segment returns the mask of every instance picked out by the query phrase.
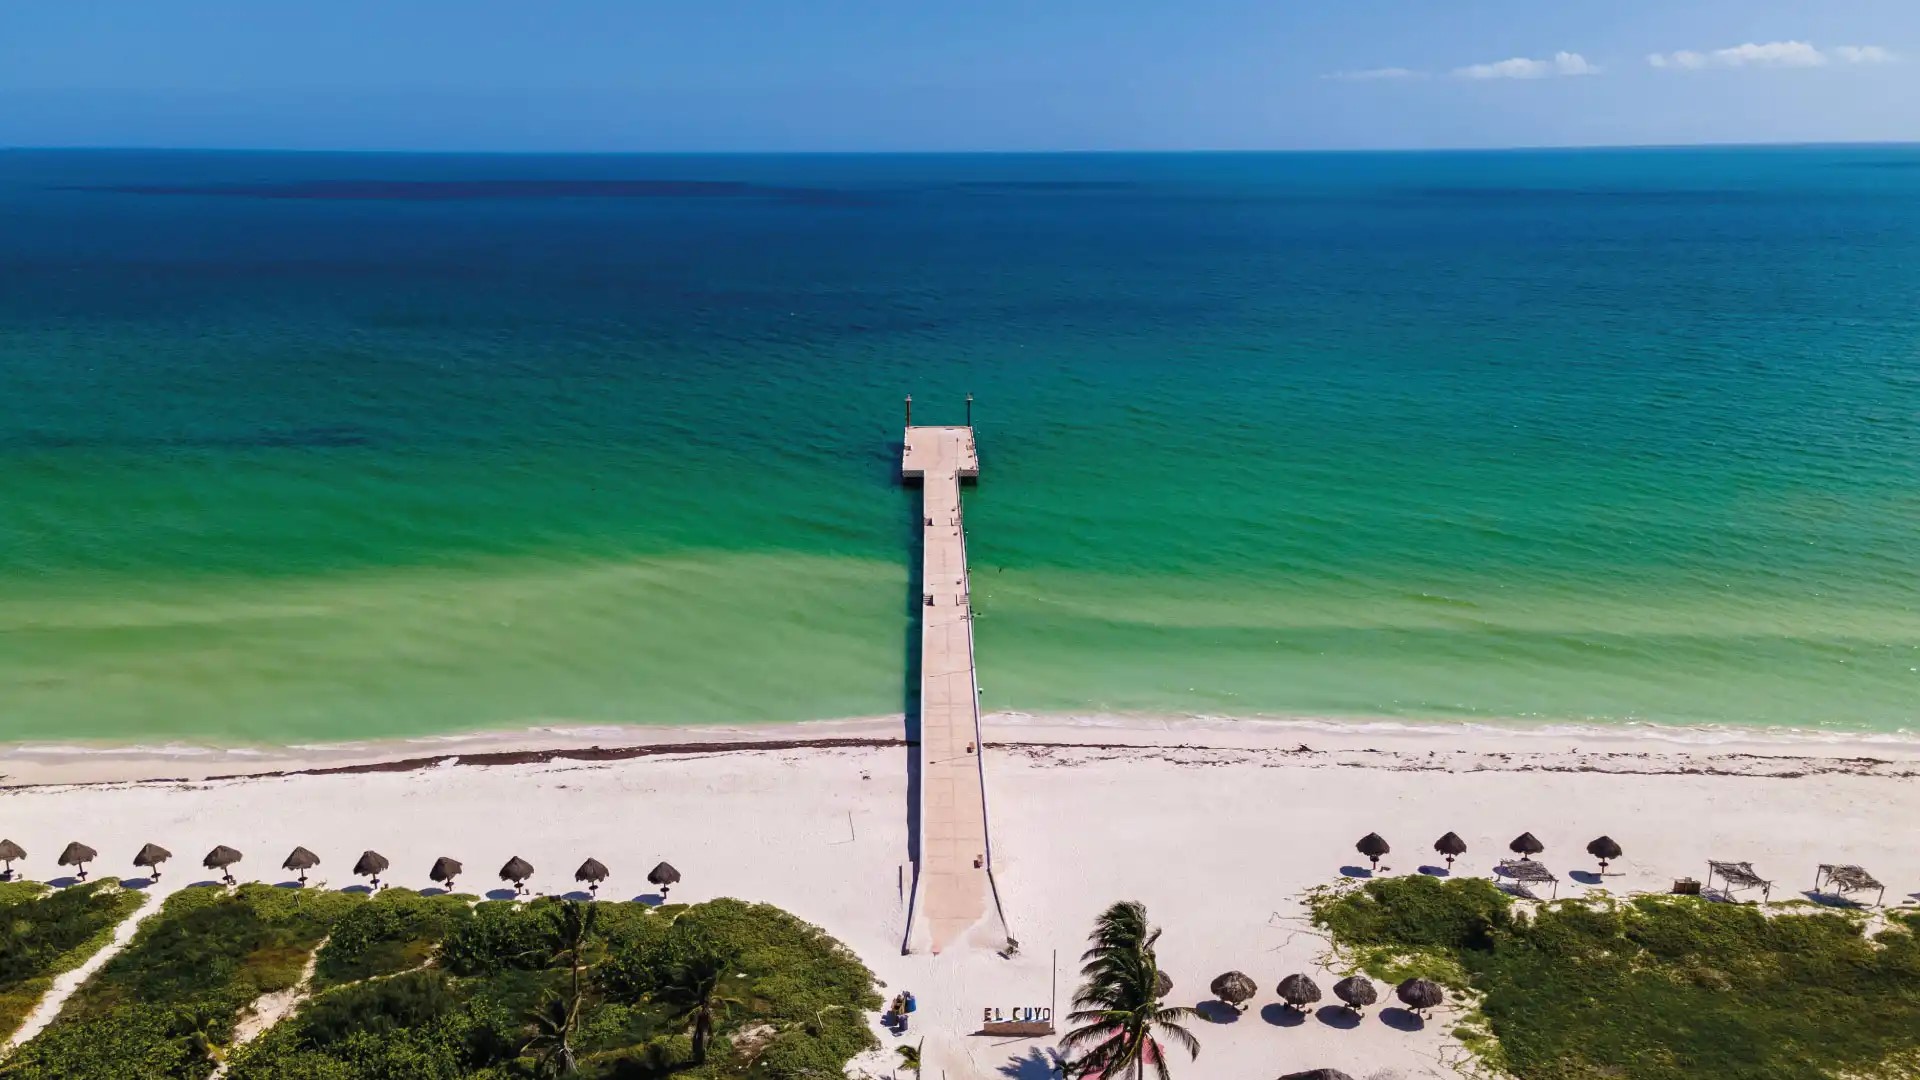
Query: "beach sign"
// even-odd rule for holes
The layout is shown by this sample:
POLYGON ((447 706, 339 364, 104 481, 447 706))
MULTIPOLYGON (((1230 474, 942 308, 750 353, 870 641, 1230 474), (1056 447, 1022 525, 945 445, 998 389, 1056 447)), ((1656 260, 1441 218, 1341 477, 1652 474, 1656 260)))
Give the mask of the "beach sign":
POLYGON ((983 1008, 983 1025, 977 1034, 986 1035, 1042 1036, 1055 1034, 1051 1008, 1040 1006, 1017 1006, 1004 1009, 989 1006, 983 1008))

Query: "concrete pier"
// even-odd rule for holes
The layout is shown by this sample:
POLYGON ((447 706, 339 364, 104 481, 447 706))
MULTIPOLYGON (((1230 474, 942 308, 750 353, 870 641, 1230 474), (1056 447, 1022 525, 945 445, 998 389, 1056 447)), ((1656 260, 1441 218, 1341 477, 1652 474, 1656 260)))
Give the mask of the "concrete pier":
POLYGON ((1003 948, 1007 937, 992 896, 990 843, 984 785, 968 572, 960 494, 962 478, 978 477, 979 467, 971 426, 907 426, 901 476, 922 485, 923 570, 921 579, 920 730, 919 734, 920 822, 914 896, 906 948, 938 953, 959 943, 1003 948), (991 929, 973 932, 985 922, 991 929))

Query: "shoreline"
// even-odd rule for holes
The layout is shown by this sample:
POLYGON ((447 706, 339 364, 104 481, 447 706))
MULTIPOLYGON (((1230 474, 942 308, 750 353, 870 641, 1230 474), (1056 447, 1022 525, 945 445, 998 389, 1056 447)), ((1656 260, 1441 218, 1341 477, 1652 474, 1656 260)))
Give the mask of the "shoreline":
MULTIPOLYGON (((1617 725, 1345 718, 1248 718, 1212 715, 1165 716, 996 712, 981 716, 989 749, 1075 748, 1085 750, 1208 750, 1251 754, 1312 753, 1409 755, 1468 752, 1514 757, 1513 767, 1570 771, 1672 771, 1717 760, 1844 764, 1852 771, 1909 776, 1920 769, 1920 735, 1734 726, 1617 725), (1625 769, 1626 762, 1657 760, 1674 768, 1625 769)), ((749 725, 536 725, 522 729, 280 746, 20 742, 0 747, 0 789, 124 783, 194 782, 237 778, 403 771, 452 765, 487 766, 777 750, 904 747, 912 744, 903 715, 749 725)))

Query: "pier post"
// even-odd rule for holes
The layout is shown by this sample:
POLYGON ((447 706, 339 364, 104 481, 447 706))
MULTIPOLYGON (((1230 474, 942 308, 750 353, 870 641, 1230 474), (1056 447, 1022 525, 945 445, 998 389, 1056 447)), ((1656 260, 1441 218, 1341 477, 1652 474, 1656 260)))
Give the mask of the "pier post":
POLYGON ((909 393, 905 398, 905 425, 910 428, 912 426, 911 419, 911 414, 912 398, 909 393))

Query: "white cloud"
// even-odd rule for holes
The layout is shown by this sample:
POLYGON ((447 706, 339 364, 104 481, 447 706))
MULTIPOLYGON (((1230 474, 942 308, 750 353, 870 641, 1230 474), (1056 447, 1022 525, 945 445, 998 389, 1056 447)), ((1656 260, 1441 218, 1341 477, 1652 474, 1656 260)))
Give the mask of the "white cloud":
POLYGON ((1412 79, 1422 77, 1422 73, 1402 67, 1385 67, 1381 68, 1336 72, 1322 78, 1344 81, 1371 81, 1412 79))
POLYGON ((1497 62, 1472 65, 1455 69, 1454 76, 1472 79, 1536 79, 1554 76, 1578 76, 1598 74, 1601 69, 1577 53, 1562 51, 1550 59, 1536 59, 1517 57, 1497 62))
POLYGON ((1848 64, 1879 64, 1895 62, 1897 56, 1883 47, 1870 45, 1868 46, 1836 46, 1831 51, 1835 58, 1848 64))
POLYGON ((1895 61, 1895 55, 1881 46, 1840 46, 1824 51, 1809 43, 1800 41, 1782 41, 1766 43, 1747 43, 1703 53, 1689 50, 1650 54, 1646 59, 1650 66, 1661 69, 1697 70, 1708 68, 1781 67, 1809 68, 1823 66, 1833 61, 1849 64, 1879 64, 1895 61))

